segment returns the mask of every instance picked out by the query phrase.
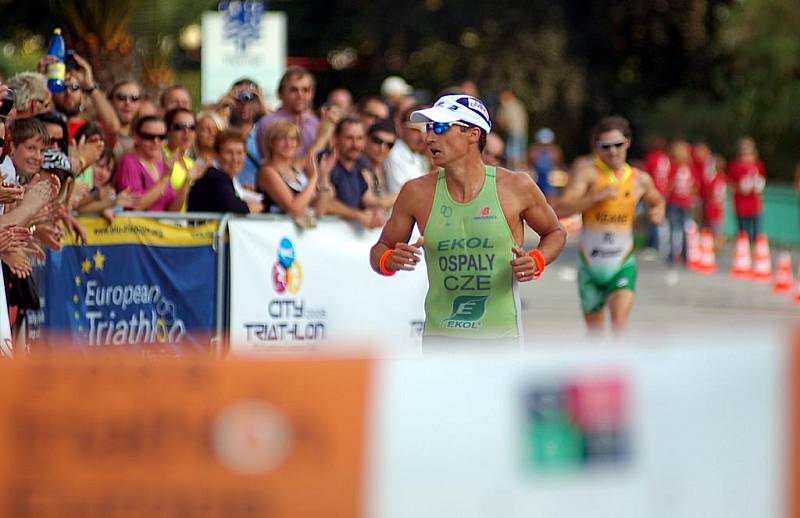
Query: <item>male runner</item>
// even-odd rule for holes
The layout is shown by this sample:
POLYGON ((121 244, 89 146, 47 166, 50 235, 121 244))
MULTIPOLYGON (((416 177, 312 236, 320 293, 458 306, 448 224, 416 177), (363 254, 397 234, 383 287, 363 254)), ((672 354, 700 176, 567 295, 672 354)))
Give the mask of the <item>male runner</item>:
POLYGON ((370 261, 374 270, 384 275, 393 275, 400 270, 412 271, 421 258, 424 243, 430 289, 425 301, 426 319, 423 335, 426 342, 453 339, 465 339, 521 341, 521 315, 517 283, 537 279, 562 250, 566 239, 566 233, 539 189, 528 175, 486 165, 481 161, 481 153, 492 126, 488 113, 480 99, 465 95, 447 95, 437 100, 433 107, 412 112, 411 122, 427 122, 427 144, 439 172, 408 181, 400 191, 392 213, 378 241, 371 250, 370 261), (529 253, 522 250, 525 222, 541 237, 538 248, 529 253), (408 244, 415 223, 422 235, 414 244, 408 244))
POLYGON ((583 221, 578 276, 579 291, 585 320, 591 332, 602 331, 604 324, 604 309, 607 305, 611 315, 612 329, 618 333, 624 331, 633 304, 636 275, 636 265, 633 253, 633 229, 634 209, 642 197, 649 206, 648 215, 652 223, 659 224, 664 220, 664 201, 650 176, 631 167, 625 160, 631 143, 631 130, 627 119, 615 116, 602 119, 591 132, 591 145, 595 154, 593 158, 576 161, 569 183, 560 199, 553 203, 559 218, 581 212, 583 221))

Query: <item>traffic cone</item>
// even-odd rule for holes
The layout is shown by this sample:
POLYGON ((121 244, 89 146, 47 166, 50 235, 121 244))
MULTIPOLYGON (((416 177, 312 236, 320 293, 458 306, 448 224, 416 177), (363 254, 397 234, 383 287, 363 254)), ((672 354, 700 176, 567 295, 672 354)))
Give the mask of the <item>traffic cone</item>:
POLYGON ((797 283, 795 292, 794 299, 795 304, 800 305, 800 268, 798 271, 797 279, 797 283))
POLYGON ((778 258, 776 270, 775 281, 773 285, 773 289, 774 293, 787 293, 791 292, 793 285, 793 275, 791 263, 791 255, 787 252, 782 252, 778 258))
POLYGON ((732 268, 730 273, 734 278, 745 279, 749 279, 752 273, 750 249, 749 244, 749 238, 745 232, 740 232, 737 237, 735 248, 734 258, 732 268))
POLYGON ((701 235, 701 262, 699 271, 704 274, 711 274, 716 272, 716 264, 714 246, 714 237, 712 231, 707 228, 703 228, 701 235))
POLYGON ((698 232, 697 225, 693 220, 687 220, 685 227, 685 231, 687 247, 687 266, 690 270, 697 271, 701 271, 702 255, 700 240, 700 236, 698 232))
POLYGON ((772 276, 772 271, 768 240, 765 234, 759 234, 757 237, 754 251, 753 268, 753 274, 752 279, 758 282, 767 282, 771 280, 772 276))

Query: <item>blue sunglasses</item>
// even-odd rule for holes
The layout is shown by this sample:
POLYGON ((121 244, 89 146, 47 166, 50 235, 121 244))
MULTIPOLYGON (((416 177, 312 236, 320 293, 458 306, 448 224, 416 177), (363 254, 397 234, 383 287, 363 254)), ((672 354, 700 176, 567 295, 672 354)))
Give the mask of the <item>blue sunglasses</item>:
POLYGON ((457 122, 426 122, 426 131, 429 132, 433 131, 435 135, 440 135, 447 132, 453 125, 464 127, 471 127, 467 124, 463 123, 455 121, 457 122))

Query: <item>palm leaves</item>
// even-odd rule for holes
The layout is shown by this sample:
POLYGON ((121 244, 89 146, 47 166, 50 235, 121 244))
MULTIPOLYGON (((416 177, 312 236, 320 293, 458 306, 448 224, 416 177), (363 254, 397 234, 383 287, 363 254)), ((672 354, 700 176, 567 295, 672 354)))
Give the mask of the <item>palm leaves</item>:
POLYGON ((54 6, 59 13, 67 36, 69 46, 75 49, 94 65, 96 79, 107 87, 116 79, 127 77, 131 74, 135 64, 133 39, 129 31, 129 25, 134 15, 141 5, 143 0, 53 0, 54 6))

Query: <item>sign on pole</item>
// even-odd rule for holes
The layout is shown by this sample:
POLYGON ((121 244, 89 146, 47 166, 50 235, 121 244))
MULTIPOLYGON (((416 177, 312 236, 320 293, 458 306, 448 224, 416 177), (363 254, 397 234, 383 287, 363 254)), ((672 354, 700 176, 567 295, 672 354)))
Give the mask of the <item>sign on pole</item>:
POLYGON ((286 64, 287 31, 285 14, 280 12, 265 12, 262 2, 248 0, 244 1, 228 1, 221 3, 219 12, 205 12, 202 17, 201 94, 203 104, 216 102, 230 87, 235 80, 245 77, 253 79, 260 85, 268 104, 275 99, 278 82, 285 70, 286 64))

